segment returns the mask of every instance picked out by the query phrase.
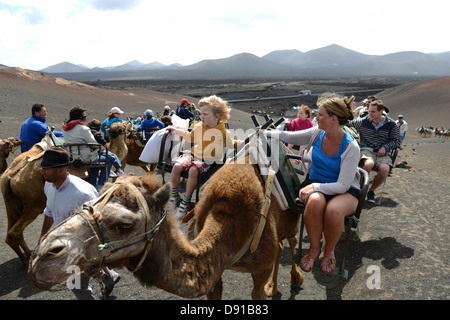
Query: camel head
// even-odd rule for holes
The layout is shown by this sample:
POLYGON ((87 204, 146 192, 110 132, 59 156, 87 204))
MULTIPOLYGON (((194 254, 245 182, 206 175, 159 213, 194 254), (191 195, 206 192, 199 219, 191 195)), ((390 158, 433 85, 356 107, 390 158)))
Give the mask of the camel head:
POLYGON ((114 122, 109 129, 109 136, 114 139, 120 136, 125 136, 126 132, 126 126, 125 122, 114 122))
POLYGON ((158 176, 150 173, 142 177, 127 177, 113 184, 105 185, 104 191, 97 199, 87 202, 82 209, 71 216, 59 225, 51 229, 35 249, 30 260, 28 273, 30 277, 37 286, 47 290, 56 285, 63 286, 62 282, 68 279, 74 271, 90 274, 97 272, 105 265, 117 267, 131 267, 135 260, 142 263, 145 258, 154 235, 165 220, 166 213, 164 208, 170 196, 170 186, 167 184, 163 186, 158 176))
POLYGON ((15 147, 21 144, 21 140, 15 137, 9 137, 11 138, 4 139, 0 139, 0 174, 2 174, 6 169, 8 165, 6 160, 15 147))
POLYGON ((6 139, 0 139, 0 151, 3 155, 5 158, 9 156, 9 154, 15 147, 20 145, 21 143, 20 139, 15 137, 10 137, 6 139))

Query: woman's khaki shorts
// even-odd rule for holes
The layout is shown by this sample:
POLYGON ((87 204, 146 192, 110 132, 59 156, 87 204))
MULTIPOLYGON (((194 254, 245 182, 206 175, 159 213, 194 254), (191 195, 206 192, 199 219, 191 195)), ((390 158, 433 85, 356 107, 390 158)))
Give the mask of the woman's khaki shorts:
POLYGON ((392 167, 392 159, 390 155, 387 155, 380 157, 377 156, 377 153, 367 149, 362 149, 360 150, 361 160, 371 159, 375 164, 375 168, 382 164, 387 164, 392 167))

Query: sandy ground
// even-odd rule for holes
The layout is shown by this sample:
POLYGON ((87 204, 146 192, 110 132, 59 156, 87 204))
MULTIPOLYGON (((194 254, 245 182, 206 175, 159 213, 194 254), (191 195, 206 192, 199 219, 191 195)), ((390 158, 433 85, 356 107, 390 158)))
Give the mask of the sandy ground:
MULTIPOLYGON (((358 240, 351 242, 346 262, 349 275, 347 280, 332 276, 326 276, 315 270, 310 273, 304 273, 305 281, 301 288, 290 286, 290 254, 286 243, 283 253, 279 276, 279 294, 268 299, 275 300, 445 300, 450 298, 449 224, 448 220, 450 197, 448 191, 450 186, 448 160, 450 156, 450 140, 435 138, 422 138, 409 133, 397 160, 397 164, 403 164, 403 168, 394 168, 383 189, 378 191, 377 196, 382 193, 381 205, 365 204, 361 217, 358 240), (373 288, 374 278, 379 275, 380 288, 373 288)), ((36 288, 27 277, 26 269, 15 254, 4 242, 0 240, 0 300, 70 300, 74 298, 70 291, 48 292, 36 288)), ((116 286, 110 298, 118 300, 176 300, 181 299, 159 289, 142 287, 129 271, 121 270, 122 279, 116 286)), ((17 99, 11 88, 0 97, 2 116, 0 127, 0 137, 18 136, 20 124, 27 118, 35 99, 29 99, 32 103, 23 104, 19 112, 12 99, 17 99)), ((224 285, 223 300, 249 300, 252 284, 251 275, 226 270, 223 279, 224 285)), ((25 230, 25 238, 31 247, 36 243, 42 223, 42 215, 25 230)), ((50 99, 50 118, 58 128, 68 112, 68 107, 59 112, 53 95, 50 99)), ((0 201, 0 238, 5 239, 7 221, 3 201, 0 201)), ((242 118, 233 118, 232 127, 250 128, 249 114, 242 114, 242 118)), ((128 166, 125 171, 139 175, 144 172, 139 168, 128 166)), ((99 288, 96 280, 91 280, 95 293, 99 296, 99 288)), ((335 255, 340 258, 342 240, 335 255)), ((166 100, 176 101, 177 96, 167 96, 166 100)), ((104 108, 96 113, 103 118, 104 108)), ((308 247, 306 238, 302 248, 308 247)), ((62 98, 60 103, 68 103, 62 98)))
MULTIPOLYGON (((447 190, 450 186, 448 178, 449 174, 448 167, 442 169, 442 160, 450 155, 450 141, 432 138, 428 139, 409 137, 405 142, 405 147, 399 154, 398 163, 407 162, 406 168, 395 168, 384 189, 381 205, 364 204, 359 231, 360 240, 351 242, 346 264, 349 274, 348 280, 331 276, 326 276, 315 270, 311 273, 304 273, 305 281, 301 288, 289 285, 290 257, 289 250, 286 243, 283 253, 280 270, 279 281, 280 294, 268 299, 281 300, 322 300, 326 299, 339 300, 371 299, 375 300, 448 299, 450 294, 449 239, 448 205, 450 200, 447 190), (371 277, 375 274, 373 270, 378 270, 380 277, 380 288, 369 288, 373 282, 371 277)), ((26 270, 14 253, 4 242, 0 242, 0 299, 74 299, 69 291, 53 292, 41 291, 34 286, 27 277, 26 270)), ((147 288, 140 286, 129 271, 121 270, 122 279, 116 286, 110 298, 121 300, 166 299, 181 299, 156 288, 147 288)), ((250 275, 227 270, 224 275, 224 300, 249 299, 252 281, 250 275)), ((43 217, 39 218, 27 228, 25 235, 29 244, 36 243, 43 217)), ((4 239, 6 230, 6 218, 3 214, 0 218, 0 237, 4 239)), ((92 284, 97 293, 99 289, 97 282, 93 279, 92 284)), ((0 211, 4 212, 4 205, 0 202, 0 211)), ((309 247, 305 240, 303 248, 309 247)), ((341 249, 337 247, 337 258, 341 249)))

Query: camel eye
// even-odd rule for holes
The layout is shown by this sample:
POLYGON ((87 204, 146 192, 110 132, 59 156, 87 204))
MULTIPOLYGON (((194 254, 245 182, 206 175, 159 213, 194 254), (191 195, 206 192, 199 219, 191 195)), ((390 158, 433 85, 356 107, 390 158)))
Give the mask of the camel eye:
POLYGON ((134 226, 133 225, 132 223, 126 223, 120 222, 122 223, 117 223, 113 225, 111 229, 112 229, 116 232, 121 233, 125 233, 134 226))

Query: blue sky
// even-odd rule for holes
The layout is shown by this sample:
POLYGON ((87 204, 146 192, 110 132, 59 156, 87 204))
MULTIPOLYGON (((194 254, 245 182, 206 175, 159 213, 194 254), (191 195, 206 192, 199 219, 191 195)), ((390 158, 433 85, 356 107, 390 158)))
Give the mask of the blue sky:
POLYGON ((186 65, 206 59, 216 59, 228 57, 241 52, 249 52, 260 57, 274 50, 295 49, 305 52, 332 44, 337 44, 362 53, 378 55, 401 51, 417 51, 433 53, 450 51, 450 45, 445 36, 448 30, 448 6, 444 0, 415 1, 393 0, 322 0, 311 1, 295 0, 260 1, 230 0, 223 2, 207 0, 190 1, 98 0, 0 0, 0 64, 38 70, 65 61, 90 67, 104 67, 122 64, 134 60, 148 63, 156 61, 166 64, 179 63, 186 65))

